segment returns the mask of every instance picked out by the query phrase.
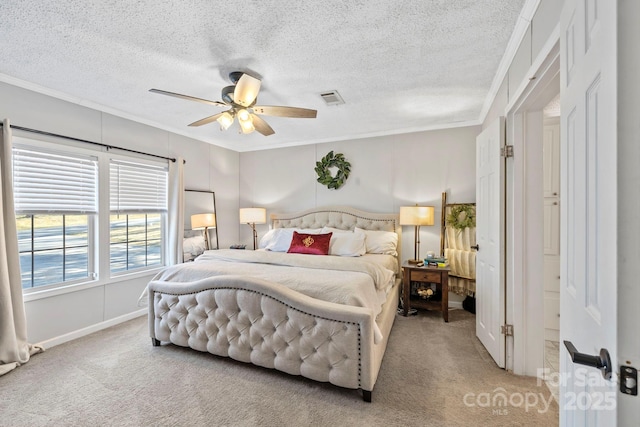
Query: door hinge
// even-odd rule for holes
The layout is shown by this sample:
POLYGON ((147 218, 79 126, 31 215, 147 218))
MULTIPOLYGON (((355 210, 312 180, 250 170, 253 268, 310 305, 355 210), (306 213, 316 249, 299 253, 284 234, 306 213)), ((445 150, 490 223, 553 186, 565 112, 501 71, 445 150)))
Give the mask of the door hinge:
POLYGON ((507 158, 512 157, 514 156, 513 145, 505 145, 505 146, 501 148, 500 153, 501 153, 501 157, 507 158))
POLYGON ((513 336, 513 325, 507 324, 501 326, 501 334, 502 334, 506 336, 513 336))

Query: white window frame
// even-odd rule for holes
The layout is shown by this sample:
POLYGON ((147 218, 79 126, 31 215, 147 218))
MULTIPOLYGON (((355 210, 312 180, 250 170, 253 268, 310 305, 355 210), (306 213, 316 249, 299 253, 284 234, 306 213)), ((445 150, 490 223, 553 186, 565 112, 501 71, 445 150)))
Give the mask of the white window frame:
MULTIPOLYGON (((141 272, 154 271, 166 266, 167 254, 166 255, 167 241, 167 233, 168 229, 167 212, 161 214, 161 261, 159 266, 150 266, 117 272, 111 273, 110 252, 110 217, 111 213, 110 198, 110 190, 107 190, 107 197, 105 205, 107 213, 107 243, 106 248, 107 252, 106 257, 109 261, 107 265, 107 271, 110 277, 124 277, 141 272)), ((116 160, 126 161, 154 166, 162 165, 168 167, 167 161, 162 161, 152 160, 145 158, 130 156, 125 156, 110 152, 105 161, 107 165, 106 170, 107 179, 106 186, 110 188, 110 166, 111 160, 116 160)), ((168 187, 167 189, 167 198, 168 196, 168 187)), ((167 179, 167 186, 169 185, 167 179)))
POLYGON ((31 288, 23 289, 24 302, 31 301, 104 285, 142 277, 148 277, 166 266, 167 258, 167 238, 168 228, 167 213, 162 215, 161 231, 162 235, 161 252, 161 265, 141 268, 110 274, 110 243, 109 168, 110 159, 128 160, 138 163, 148 163, 154 165, 169 165, 163 160, 151 160, 146 156, 133 153, 125 155, 109 151, 105 148, 87 148, 87 144, 72 141, 60 140, 44 136, 40 138, 13 135, 13 144, 37 149, 63 153, 88 155, 98 158, 98 214, 89 216, 88 233, 88 244, 90 248, 88 255, 88 264, 93 267, 94 278, 86 280, 82 279, 31 288))

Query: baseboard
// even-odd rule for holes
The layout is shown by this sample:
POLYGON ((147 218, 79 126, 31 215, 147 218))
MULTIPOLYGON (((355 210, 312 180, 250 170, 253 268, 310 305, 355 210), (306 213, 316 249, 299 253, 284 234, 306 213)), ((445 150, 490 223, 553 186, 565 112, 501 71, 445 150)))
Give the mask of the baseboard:
POLYGON ((449 309, 463 309, 462 302, 463 301, 449 301, 448 303, 449 309))
POLYGON ((149 309, 144 308, 139 310, 98 323, 54 338, 38 343, 46 349, 77 339, 90 334, 119 324, 147 314, 149 309))

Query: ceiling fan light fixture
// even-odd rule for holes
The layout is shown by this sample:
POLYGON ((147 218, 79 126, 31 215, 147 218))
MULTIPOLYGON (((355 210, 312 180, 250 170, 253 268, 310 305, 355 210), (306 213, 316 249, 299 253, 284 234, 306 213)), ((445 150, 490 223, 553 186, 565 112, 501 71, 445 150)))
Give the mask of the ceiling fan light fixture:
POLYGON ((240 122, 240 127, 243 134, 247 134, 251 133, 255 131, 255 128, 252 122, 250 121, 246 121, 244 122, 240 122))
POLYGON ((239 122, 242 133, 245 134, 252 133, 255 129, 251 115, 246 109, 241 109, 236 113, 239 122))
POLYGON ((236 113, 237 116, 239 121, 243 122, 247 121, 251 121, 251 116, 249 112, 245 109, 239 109, 236 113))
POLYGON ((234 103, 245 107, 250 107, 255 101, 261 86, 261 81, 247 74, 243 74, 236 84, 233 96, 234 100, 234 103))
POLYGON ((228 112, 224 112, 221 116, 217 118, 218 123, 220 124, 221 130, 226 130, 230 127, 234 120, 234 116, 228 112))
MULTIPOLYGON (((241 134, 248 134, 256 131, 264 136, 274 135, 275 131, 260 115, 296 118, 317 118, 317 110, 290 106, 256 105, 258 95, 261 85, 261 80, 239 71, 234 71, 228 75, 232 84, 225 87, 221 90, 222 101, 212 101, 187 95, 156 89, 149 89, 154 93, 160 94, 203 103, 219 107, 226 107, 226 111, 217 113, 196 121, 188 125, 196 127, 212 123, 217 121, 220 126, 220 130, 228 130, 237 117, 241 134)), ((332 93, 323 95, 338 95, 332 93)))

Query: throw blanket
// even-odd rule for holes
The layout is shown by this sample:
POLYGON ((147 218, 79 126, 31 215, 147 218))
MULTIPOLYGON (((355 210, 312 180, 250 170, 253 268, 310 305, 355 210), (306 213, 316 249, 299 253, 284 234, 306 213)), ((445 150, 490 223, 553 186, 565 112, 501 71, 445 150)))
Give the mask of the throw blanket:
MULTIPOLYGON (((451 270, 449 274, 449 291, 464 296, 475 296, 476 260, 476 252, 471 250, 471 246, 476 244, 476 231, 475 227, 458 230, 448 226, 445 230, 445 244, 444 255, 449 261, 451 270)), ((449 206, 446 213, 450 212, 449 206)))
POLYGON ((450 275, 452 275, 468 279, 475 279, 476 256, 476 252, 471 249, 471 246, 475 245, 475 227, 458 230, 451 227, 446 228, 445 255, 449 261, 451 270, 450 275))
POLYGON ((217 260, 233 262, 257 263, 328 270, 350 271, 364 273, 372 279, 377 289, 385 289, 393 277, 393 272, 382 266, 372 262, 367 258, 311 255, 264 251, 220 250, 207 251, 196 260, 196 262, 204 262, 212 260, 217 260))
MULTIPOLYGON (((217 275, 243 275, 259 278, 282 285, 308 296, 324 301, 367 308, 371 309, 374 319, 380 312, 388 291, 394 283, 394 272, 364 258, 293 254, 264 251, 216 250, 207 251, 193 262, 169 266, 154 277, 153 281, 174 282, 190 282, 217 275)), ((375 324, 375 342, 379 342, 383 335, 375 324)), ((148 300, 146 288, 138 303, 148 300)))

